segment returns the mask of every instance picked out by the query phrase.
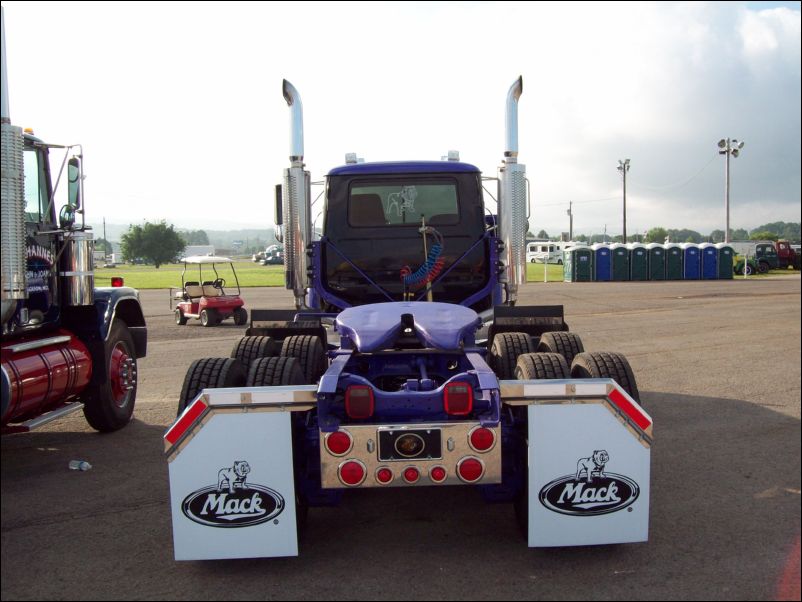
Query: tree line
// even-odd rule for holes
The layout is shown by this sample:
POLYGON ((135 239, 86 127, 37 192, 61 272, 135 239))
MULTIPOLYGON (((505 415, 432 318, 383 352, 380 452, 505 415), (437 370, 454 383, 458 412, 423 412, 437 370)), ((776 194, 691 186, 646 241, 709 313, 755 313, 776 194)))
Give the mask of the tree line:
MULTIPOLYGON (((709 235, 704 235, 696 231, 688 229, 668 229, 661 227, 650 228, 645 234, 635 234, 628 237, 628 242, 637 242, 648 243, 652 242, 663 243, 667 241, 680 243, 685 242, 694 243, 713 242, 711 243, 723 242, 725 238, 723 230, 713 230, 709 235)), ((785 239, 794 242, 799 242, 802 238, 801 229, 802 223, 775 222, 762 225, 750 231, 742 228, 731 230, 730 240, 734 241, 745 240, 774 240, 785 239)), ((602 234, 595 234, 591 236, 583 235, 576 236, 575 240, 590 244, 606 242, 623 242, 622 235, 606 236, 602 234)), ((537 238, 546 239, 552 239, 544 229, 537 233, 537 238)))

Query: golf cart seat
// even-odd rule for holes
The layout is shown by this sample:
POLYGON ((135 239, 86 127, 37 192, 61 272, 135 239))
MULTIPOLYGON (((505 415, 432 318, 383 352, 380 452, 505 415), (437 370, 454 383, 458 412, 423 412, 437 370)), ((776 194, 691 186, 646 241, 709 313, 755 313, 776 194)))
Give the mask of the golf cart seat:
POLYGON ((204 281, 202 285, 203 296, 208 297, 214 297, 223 295, 222 289, 214 287, 214 281, 204 281))
POLYGON ((203 296, 203 287, 200 286, 198 282, 194 281, 189 281, 185 283, 184 287, 186 294, 189 298, 195 298, 203 296))

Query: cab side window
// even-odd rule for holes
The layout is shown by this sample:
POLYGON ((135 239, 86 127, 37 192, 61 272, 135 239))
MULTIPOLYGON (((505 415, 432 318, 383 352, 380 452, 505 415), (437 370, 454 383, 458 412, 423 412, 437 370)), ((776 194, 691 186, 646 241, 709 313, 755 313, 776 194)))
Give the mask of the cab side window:
POLYGON ((44 172, 43 167, 40 162, 40 154, 34 150, 24 150, 24 183, 25 217, 25 222, 42 222, 42 216, 47 210, 47 197, 44 182, 44 172))

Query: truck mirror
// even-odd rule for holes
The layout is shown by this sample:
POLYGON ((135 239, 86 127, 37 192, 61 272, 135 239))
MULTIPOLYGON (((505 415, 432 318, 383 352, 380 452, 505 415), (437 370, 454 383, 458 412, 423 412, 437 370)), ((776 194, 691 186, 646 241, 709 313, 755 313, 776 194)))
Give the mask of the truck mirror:
POLYGON ((280 227, 283 223, 282 208, 282 185, 278 183, 275 187, 275 224, 280 227))
POLYGON ((71 157, 68 162, 68 204, 75 209, 80 209, 81 205, 81 183, 82 177, 80 159, 77 157, 71 157))

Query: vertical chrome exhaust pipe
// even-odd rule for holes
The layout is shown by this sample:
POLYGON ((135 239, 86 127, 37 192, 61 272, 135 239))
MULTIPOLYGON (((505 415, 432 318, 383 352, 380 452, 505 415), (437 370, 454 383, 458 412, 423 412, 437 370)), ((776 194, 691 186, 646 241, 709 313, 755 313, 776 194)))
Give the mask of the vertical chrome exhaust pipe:
POLYGON ((525 283, 526 275, 525 247, 528 228, 526 179, 525 166, 517 163, 518 149, 518 101, 522 93, 522 77, 518 77, 507 93, 504 163, 500 169, 500 191, 499 216, 500 236, 504 243, 505 272, 508 302, 513 305, 517 299, 517 287, 525 283))
POLYGON ((296 308, 300 309, 306 307, 307 276, 308 260, 306 249, 311 240, 311 209, 310 205, 311 181, 309 172, 304 171, 303 157, 304 153, 303 142, 303 111, 300 97, 294 86, 288 80, 283 80, 283 95, 291 110, 290 133, 290 155, 291 167, 284 170, 284 181, 282 191, 283 221, 285 257, 285 287, 294 291, 296 308))

